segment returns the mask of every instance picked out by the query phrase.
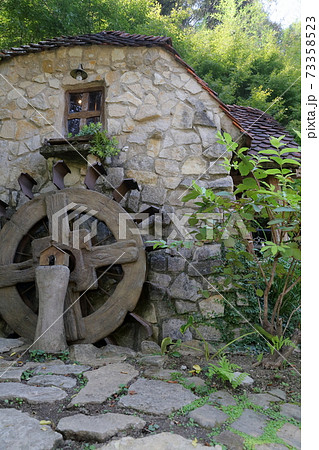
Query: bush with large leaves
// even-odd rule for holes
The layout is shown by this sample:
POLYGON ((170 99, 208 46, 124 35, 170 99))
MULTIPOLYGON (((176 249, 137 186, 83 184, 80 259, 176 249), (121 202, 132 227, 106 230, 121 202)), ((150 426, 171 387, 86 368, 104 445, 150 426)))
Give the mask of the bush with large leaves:
POLYGON ((254 287, 259 313, 259 324, 254 324, 254 328, 266 338, 274 349, 282 351, 274 352, 263 364, 273 367, 279 367, 284 359, 293 351, 293 345, 300 342, 300 331, 298 327, 287 339, 286 335, 291 331, 291 323, 300 309, 300 258, 301 206, 300 179, 296 176, 300 163, 298 159, 287 155, 296 150, 283 146, 282 138, 270 138, 273 148, 261 151, 257 156, 247 155, 247 148, 239 148, 228 133, 219 134, 219 143, 223 144, 234 156, 231 162, 226 157, 224 164, 229 168, 238 171, 243 178, 234 193, 213 191, 199 186, 194 182, 190 191, 184 196, 183 201, 196 200, 197 210, 189 220, 197 240, 221 242, 225 249, 221 276, 215 279, 219 289, 224 290, 230 286, 241 291, 244 284, 254 287), (255 248, 253 238, 255 231, 267 228, 268 235, 260 248, 255 248), (247 271, 249 265, 251 270, 247 271))

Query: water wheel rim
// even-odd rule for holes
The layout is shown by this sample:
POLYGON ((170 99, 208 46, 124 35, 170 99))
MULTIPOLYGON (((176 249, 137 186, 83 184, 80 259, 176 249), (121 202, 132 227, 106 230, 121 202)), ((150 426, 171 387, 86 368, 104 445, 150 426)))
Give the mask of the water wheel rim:
MULTIPOLYGON (((85 343, 95 342, 105 337, 119 327, 123 322, 128 311, 133 311, 138 301, 145 280, 146 268, 146 258, 142 240, 137 228, 129 214, 117 203, 100 193, 79 188, 71 188, 61 191, 43 194, 38 196, 18 209, 11 219, 3 228, 0 233, 0 266, 5 266, 13 263, 19 243, 34 225, 47 216, 46 199, 51 196, 65 195, 69 203, 73 202, 80 205, 85 205, 96 211, 95 217, 109 227, 116 240, 120 242, 119 233, 120 216, 126 225, 126 239, 135 241, 138 249, 138 257, 136 261, 125 264, 121 264, 124 276, 113 293, 99 309, 83 319, 86 331, 86 337, 80 342, 85 343)), ((0 288, 0 312, 6 322, 20 335, 30 339, 34 338, 37 321, 37 316, 23 301, 16 286, 10 286, 0 288)))

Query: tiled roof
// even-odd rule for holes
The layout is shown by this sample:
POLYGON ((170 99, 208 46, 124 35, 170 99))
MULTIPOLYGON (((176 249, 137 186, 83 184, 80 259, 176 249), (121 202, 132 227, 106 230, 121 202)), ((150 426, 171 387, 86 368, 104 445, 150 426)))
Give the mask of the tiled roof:
POLYGON ((156 36, 151 36, 136 34, 130 34, 118 31, 104 31, 94 34, 87 34, 75 36, 63 36, 51 39, 43 40, 37 43, 33 43, 26 45, 22 45, 19 47, 12 47, 12 49, 0 51, 0 59, 6 59, 24 54, 44 51, 66 46, 89 45, 104 45, 127 46, 159 46, 170 47, 170 51, 174 51, 172 45, 172 41, 170 37, 156 36))
POLYGON ((279 137, 285 135, 281 142, 287 146, 292 148, 296 148, 296 152, 292 152, 284 155, 287 157, 295 157, 300 158, 300 154, 298 151, 298 144, 295 142, 293 137, 271 116, 258 109, 250 107, 233 105, 227 105, 228 108, 233 116, 240 122, 242 126, 252 137, 249 153, 252 154, 256 154, 261 150, 273 148, 270 144, 269 139, 271 137, 279 137))

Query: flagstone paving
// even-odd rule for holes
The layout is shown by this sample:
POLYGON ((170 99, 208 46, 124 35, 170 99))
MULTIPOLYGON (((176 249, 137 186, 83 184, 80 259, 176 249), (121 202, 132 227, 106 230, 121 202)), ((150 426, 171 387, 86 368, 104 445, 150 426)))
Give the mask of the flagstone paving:
MULTIPOLYGON (((102 447, 101 446, 101 450, 194 450, 195 447, 198 450, 206 450, 207 447, 192 441, 184 438, 180 435, 164 432, 153 436, 149 436, 144 438, 134 439, 130 437, 125 437, 117 441, 111 443, 102 447)), ((222 450, 222 446, 217 445, 209 448, 217 450, 222 450)))
POLYGON ((25 343, 21 340, 17 339, 10 339, 0 338, 0 353, 8 352, 13 349, 17 348, 23 345, 25 343))
POLYGON ((119 391, 121 385, 126 385, 140 373, 132 366, 125 363, 115 363, 113 364, 109 364, 91 372, 86 373, 86 377, 88 381, 87 385, 72 399, 69 406, 78 405, 102 403, 104 401, 113 394, 119 391))
POLYGON ((243 433, 256 437, 261 436, 267 423, 267 418, 263 415, 257 412, 251 410, 245 409, 241 415, 236 421, 232 423, 232 428, 243 433))
POLYGON ((178 384, 169 384, 163 381, 157 380, 150 380, 139 378, 136 382, 131 385, 131 389, 134 393, 134 395, 122 396, 119 402, 119 405, 132 408, 139 411, 155 414, 165 414, 167 415, 198 399, 191 391, 178 384))
POLYGON ((39 450, 52 449, 57 444, 63 440, 63 436, 59 433, 53 431, 50 426, 41 425, 39 420, 31 417, 26 413, 24 413, 15 409, 0 409, 0 444, 1 450, 39 450))
POLYGON ((298 420, 296 421, 301 421, 301 410, 300 406, 292 404, 286 403, 280 406, 280 411, 284 416, 292 418, 298 420))
POLYGON ((34 372, 36 374, 43 374, 43 375, 47 374, 62 375, 79 374, 89 370, 91 368, 90 366, 78 365, 71 365, 73 364, 63 365, 59 364, 55 365, 51 365, 47 366, 42 364, 42 366, 36 368, 34 372))
POLYGON ((189 413, 189 417, 193 419, 196 423, 206 428, 213 428, 224 423, 228 419, 228 415, 224 413, 218 409, 212 406, 208 405, 203 406, 198 408, 194 410, 189 413))
POLYGON ((6 383, 0 383, 0 400, 12 400, 21 399, 25 401, 30 404, 42 403, 52 403, 63 399, 67 397, 67 393, 63 390, 59 388, 55 387, 44 387, 30 386, 23 384, 12 382, 6 383))
POLYGON ((209 399, 215 403, 216 403, 222 406, 236 406, 237 402, 236 401, 232 395, 225 391, 220 391, 222 390, 218 391, 217 391, 210 395, 209 399))
POLYGON ((298 449, 300 449, 301 448, 300 441, 301 440, 300 431, 299 427, 289 423, 287 423, 277 432, 277 436, 281 438, 285 443, 298 449))
POLYGON ((248 400, 252 402, 254 404, 261 407, 266 408, 270 407, 271 403, 274 402, 279 402, 280 400, 278 397, 271 395, 268 393, 259 393, 257 394, 248 394, 248 400))
MULTIPOLYGON (((198 376, 190 376, 189 368, 182 364, 179 371, 163 367, 167 359, 158 355, 138 354, 129 349, 120 348, 117 355, 115 346, 97 351, 93 345, 74 346, 73 353, 78 359, 65 362, 58 360, 40 362, 20 361, 21 366, 13 366, 11 349, 25 344, 14 339, 1 339, 0 344, 0 381, 0 448, 6 450, 67 450, 95 449, 112 450, 179 450, 211 448, 217 450, 244 450, 248 441, 251 448, 258 450, 300 450, 300 406, 288 402, 285 391, 275 388, 259 392, 250 385, 245 385, 246 396, 237 397, 235 391, 221 389, 214 392, 205 383, 205 379, 198 376)), ((146 354, 150 347, 145 345, 146 354)))
POLYGON ((69 389, 75 387, 77 383, 75 378, 73 378, 60 375, 38 375, 34 376, 29 380, 27 382, 28 385, 45 386, 56 386, 56 387, 69 389))
POLYGON ((79 414, 63 418, 59 422, 56 429, 63 434, 67 438, 82 440, 88 439, 102 442, 122 431, 133 429, 136 430, 142 429, 146 423, 145 421, 137 417, 129 415, 112 413, 90 416, 79 414))

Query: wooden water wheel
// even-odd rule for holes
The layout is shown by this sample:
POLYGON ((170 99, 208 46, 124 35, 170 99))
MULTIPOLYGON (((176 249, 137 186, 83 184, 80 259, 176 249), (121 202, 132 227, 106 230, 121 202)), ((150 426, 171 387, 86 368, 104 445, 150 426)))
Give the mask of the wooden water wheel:
MULTIPOLYGON (((21 207, 4 226, 0 233, 0 312, 4 319, 16 333, 30 339, 34 338, 37 322, 37 295, 35 285, 35 270, 39 263, 40 253, 53 244, 69 254, 69 268, 71 273, 65 303, 66 312, 64 318, 65 331, 68 343, 93 343, 109 335, 122 324, 127 313, 135 308, 145 279, 146 265, 143 243, 136 226, 130 217, 120 205, 99 193, 82 189, 71 188, 39 195, 21 207), (78 246, 74 246, 74 238, 76 230, 72 229, 72 221, 94 209, 92 220, 97 222, 98 228, 104 232, 102 241, 98 235, 88 239, 88 230, 81 228, 77 236, 78 246), (120 238, 119 230, 120 214, 126 226, 126 239, 120 238), (64 221, 58 239, 53 239, 57 219, 64 221), (106 278, 114 288, 108 290, 100 283, 106 278)), ((88 222, 84 216, 82 223, 88 222)))

